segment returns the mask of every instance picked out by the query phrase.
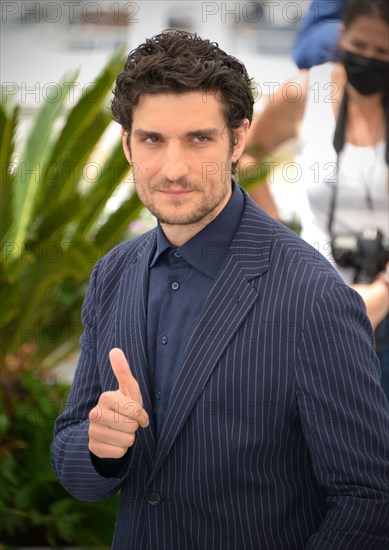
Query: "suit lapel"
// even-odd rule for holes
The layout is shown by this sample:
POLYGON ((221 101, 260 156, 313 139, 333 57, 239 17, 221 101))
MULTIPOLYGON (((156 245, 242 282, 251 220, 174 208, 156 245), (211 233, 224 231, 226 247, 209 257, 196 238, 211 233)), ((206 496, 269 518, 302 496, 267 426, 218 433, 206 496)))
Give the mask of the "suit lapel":
POLYGON ((146 318, 147 308, 148 274, 148 268, 151 256, 155 248, 155 232, 152 232, 147 240, 139 248, 137 260, 127 268, 122 278, 119 293, 119 299, 122 303, 118 304, 116 322, 118 339, 116 345, 122 348, 130 364, 131 370, 139 385, 143 401, 143 405, 149 416, 150 424, 148 428, 138 430, 137 439, 141 445, 150 468, 153 466, 155 451, 155 430, 153 418, 147 358, 146 318))
POLYGON ((250 223, 250 208, 246 206, 240 226, 231 245, 229 258, 214 284, 206 301, 201 319, 186 348, 186 357, 175 382, 168 405, 157 449, 154 466, 149 482, 151 484, 193 408, 219 359, 258 299, 258 294, 249 280, 255 278, 268 269, 271 232, 269 228, 261 227, 263 238, 259 247, 257 238, 251 240, 247 238, 251 229, 258 230, 258 212, 254 204, 251 213, 255 210, 255 223, 250 223))

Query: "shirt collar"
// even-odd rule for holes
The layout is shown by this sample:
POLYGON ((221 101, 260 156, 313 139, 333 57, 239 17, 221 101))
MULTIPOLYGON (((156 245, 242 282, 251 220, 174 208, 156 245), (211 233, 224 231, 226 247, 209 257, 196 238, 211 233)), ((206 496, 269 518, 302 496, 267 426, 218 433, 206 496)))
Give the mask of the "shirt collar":
MULTIPOLYGON (((243 212, 244 204, 244 198, 242 192, 235 182, 232 182, 232 194, 230 200, 218 216, 203 229, 183 245, 177 249, 185 260, 201 272, 213 278, 215 278, 219 270, 223 264, 228 253, 229 247, 239 224, 243 212)), ((160 257, 167 249, 172 248, 163 231, 158 223, 157 230, 157 243, 156 250, 151 262, 150 267, 155 266, 160 257)))
POLYGON ((158 224, 156 229, 157 233, 156 244, 156 249, 149 266, 150 268, 155 266, 162 254, 167 250, 172 248, 171 244, 167 239, 159 223, 158 224))

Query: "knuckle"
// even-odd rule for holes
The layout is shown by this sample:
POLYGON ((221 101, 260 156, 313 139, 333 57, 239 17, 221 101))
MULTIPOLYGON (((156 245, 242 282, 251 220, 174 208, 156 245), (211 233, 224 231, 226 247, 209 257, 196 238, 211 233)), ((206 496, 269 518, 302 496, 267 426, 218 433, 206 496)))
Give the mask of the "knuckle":
POLYGON ((133 401, 128 401, 124 406, 123 408, 127 416, 132 418, 138 415, 140 410, 140 406, 137 402, 132 400, 133 401))
POLYGON ((99 400, 99 404, 102 406, 106 406, 110 403, 111 399, 111 395, 109 394, 112 392, 105 392, 101 394, 99 400))
POLYGON ((135 437, 135 435, 139 427, 139 423, 137 422, 133 422, 131 423, 130 432, 129 430, 128 434, 130 437, 135 437))
POLYGON ((91 424, 96 423, 101 417, 101 408, 97 405, 89 412, 88 417, 91 424))
POLYGON ((88 448, 90 452, 91 452, 97 456, 98 456, 98 449, 92 440, 90 440, 88 444, 88 448))
POLYGON ((89 438, 95 441, 97 441, 100 433, 99 427, 95 423, 91 423, 89 426, 88 432, 89 438))
POLYGON ((122 458, 126 452, 128 450, 121 447, 113 447, 112 450, 112 458, 122 458))

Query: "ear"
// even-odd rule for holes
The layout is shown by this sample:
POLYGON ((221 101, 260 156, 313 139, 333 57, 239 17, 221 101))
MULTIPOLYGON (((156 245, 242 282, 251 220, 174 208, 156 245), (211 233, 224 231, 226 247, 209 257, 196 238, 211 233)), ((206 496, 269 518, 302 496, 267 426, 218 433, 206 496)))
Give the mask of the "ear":
POLYGON ((129 139, 129 135, 127 131, 122 128, 121 130, 122 140, 122 144, 124 153, 129 163, 132 164, 131 157, 131 155, 128 143, 129 139))
POLYGON ((241 126, 233 131, 235 142, 232 154, 232 162, 236 162, 242 154, 245 148, 249 126, 250 124, 248 119, 244 119, 241 126))

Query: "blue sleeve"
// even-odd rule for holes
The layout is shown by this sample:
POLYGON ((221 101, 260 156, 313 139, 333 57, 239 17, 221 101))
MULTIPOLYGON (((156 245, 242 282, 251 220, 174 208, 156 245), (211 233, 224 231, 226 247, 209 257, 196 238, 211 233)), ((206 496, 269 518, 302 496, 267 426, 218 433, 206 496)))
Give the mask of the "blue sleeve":
POLYGON ((339 57, 338 43, 339 37, 339 30, 341 22, 341 16, 346 0, 313 0, 308 11, 302 21, 292 52, 293 58, 295 62, 300 69, 306 68, 323 63, 327 61, 337 61, 339 57))
POLYGON ((342 285, 325 294, 313 307, 311 316, 307 318, 298 348, 300 363, 296 373, 296 391, 302 429, 308 446, 312 467, 326 503, 327 512, 317 532, 311 535, 305 550, 385 550, 389 548, 389 455, 388 451, 389 417, 389 406, 383 391, 379 384, 379 361, 374 351, 372 329, 365 313, 365 306, 360 296, 348 286, 342 285))
POLYGON ((52 462, 53 468, 59 480, 63 486, 71 495, 80 500, 94 502, 104 500, 111 497, 118 491, 130 468, 130 451, 121 460, 101 459, 91 454, 88 447, 89 411, 95 406, 102 391, 100 383, 100 372, 98 368, 97 339, 96 324, 97 280, 100 261, 95 267, 91 277, 86 298, 83 305, 82 316, 84 331, 80 340, 81 351, 71 390, 65 411, 57 418, 54 428, 54 436, 51 448, 52 462))

